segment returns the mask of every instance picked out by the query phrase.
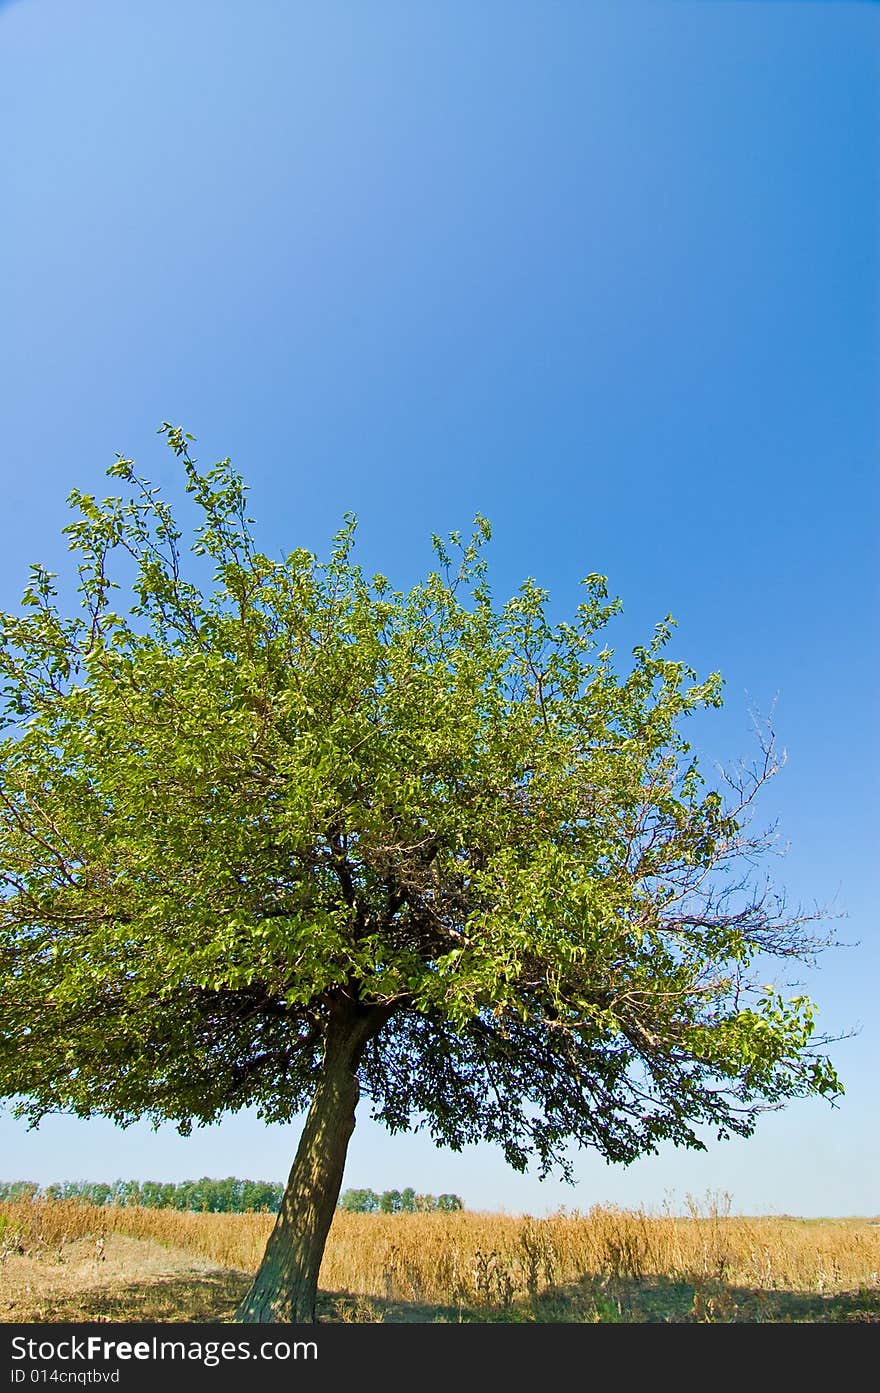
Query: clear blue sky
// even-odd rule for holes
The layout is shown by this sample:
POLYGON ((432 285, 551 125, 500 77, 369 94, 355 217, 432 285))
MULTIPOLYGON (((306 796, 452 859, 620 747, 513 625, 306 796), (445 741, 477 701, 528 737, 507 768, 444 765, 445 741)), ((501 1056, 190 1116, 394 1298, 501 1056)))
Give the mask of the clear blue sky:
MULTIPOLYGON (((0 6, 3 499, 0 607, 15 608, 31 560, 63 572, 67 490, 113 491, 102 473, 118 449, 175 491, 172 459, 154 433, 165 418, 195 433, 203 463, 230 454, 252 485, 252 507, 265 548, 324 547, 346 508, 359 514, 362 560, 406 584, 427 563, 429 533, 467 525, 477 509, 493 520, 492 567, 499 592, 534 574, 550 591, 560 617, 577 604, 581 576, 602 570, 627 611, 612 636, 622 657, 670 609, 678 619, 675 653, 726 676, 726 708, 696 731, 707 761, 751 753, 750 704, 766 712, 777 692, 776 724, 790 761, 763 804, 792 846, 779 872, 794 901, 835 901, 849 913, 839 932, 858 945, 826 956, 806 980, 828 1031, 862 1027, 835 1055, 849 1092, 837 1110, 806 1102, 766 1119, 751 1142, 716 1144, 702 1157, 670 1150, 623 1171, 582 1155, 576 1189, 514 1175, 488 1147, 453 1156, 420 1137, 390 1139, 361 1112, 344 1183, 458 1191, 470 1206, 535 1212, 608 1200, 634 1206, 721 1188, 740 1210, 837 1214, 880 1212, 878 876, 878 441, 880 437, 880 5, 772 0, 443 0, 301 0, 18 1, 0 6)), ((240 1116, 193 1137, 52 1118, 36 1133, 0 1114, 0 1178, 286 1176, 297 1134, 240 1116)))

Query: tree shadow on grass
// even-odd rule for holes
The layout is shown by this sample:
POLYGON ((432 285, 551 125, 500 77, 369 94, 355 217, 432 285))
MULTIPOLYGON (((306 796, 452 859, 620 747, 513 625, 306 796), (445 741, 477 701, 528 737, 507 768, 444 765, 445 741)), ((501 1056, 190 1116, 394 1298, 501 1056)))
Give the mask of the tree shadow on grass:
POLYGON ((578 1284, 545 1291, 526 1304, 537 1322, 672 1323, 835 1323, 857 1321, 880 1322, 880 1291, 875 1289, 827 1294, 741 1287, 710 1279, 675 1280, 662 1277, 647 1279, 585 1280, 578 1284))
POLYGON ((321 1293, 318 1315, 321 1321, 412 1323, 821 1323, 880 1322, 880 1290, 875 1288, 852 1292, 824 1294, 736 1287, 715 1281, 676 1281, 660 1277, 651 1279, 600 1281, 593 1278, 511 1301, 504 1306, 472 1305, 436 1305, 338 1293, 321 1293))
POLYGON ((31 1312, 24 1312, 15 1319, 45 1322, 166 1322, 207 1323, 232 1321, 237 1304, 249 1286, 252 1277, 236 1271, 219 1269, 215 1272, 153 1277, 124 1283, 114 1287, 103 1286, 56 1294, 42 1299, 31 1312))
MULTIPOLYGON (((586 1280, 514 1300, 503 1306, 432 1304, 321 1290, 318 1297, 317 1318, 320 1323, 550 1323, 880 1323, 880 1289, 828 1294, 741 1288, 717 1282, 679 1282, 658 1278, 649 1280, 586 1280)), ((233 1323, 235 1310, 253 1278, 247 1273, 221 1268, 205 1274, 197 1271, 54 1294, 15 1314, 16 1322, 114 1322, 233 1323)))

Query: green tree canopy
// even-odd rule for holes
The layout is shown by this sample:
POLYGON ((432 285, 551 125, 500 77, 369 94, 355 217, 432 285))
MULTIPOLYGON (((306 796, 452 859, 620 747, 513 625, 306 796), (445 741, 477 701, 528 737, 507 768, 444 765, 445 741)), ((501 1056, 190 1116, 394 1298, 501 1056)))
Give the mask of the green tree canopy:
POLYGON ((547 594, 531 579, 502 605, 490 593, 484 547, 490 527, 479 517, 471 540, 434 538, 435 568, 406 592, 354 562, 354 521, 348 517, 325 561, 302 549, 275 560, 255 547, 242 480, 227 461, 202 474, 180 430, 163 426, 201 518, 191 550, 207 559, 185 566, 181 527, 160 493, 122 456, 108 469, 123 491, 102 501, 74 490, 68 538, 78 564, 80 611, 65 615, 52 574, 33 566, 21 614, 3 615, 0 657, 7 720, 0 774, 0 1090, 34 1123, 49 1110, 176 1122, 181 1131, 250 1105, 268 1122, 287 1121, 312 1104, 278 1226, 242 1319, 308 1318, 359 1091, 390 1131, 425 1125, 439 1144, 495 1141, 513 1167, 568 1168, 570 1142, 625 1164, 664 1141, 702 1147, 704 1124, 723 1137, 750 1134, 760 1110, 806 1094, 834 1095, 840 1085, 814 1034, 811 1002, 764 989, 767 956, 808 956, 817 946, 808 918, 791 913, 747 872, 767 843, 747 829, 748 806, 776 766, 772 745, 726 795, 704 782, 682 730, 690 713, 721 704, 721 682, 666 656, 672 621, 666 618, 620 676, 603 632, 619 608, 600 575, 589 575, 571 621, 552 623, 547 594))

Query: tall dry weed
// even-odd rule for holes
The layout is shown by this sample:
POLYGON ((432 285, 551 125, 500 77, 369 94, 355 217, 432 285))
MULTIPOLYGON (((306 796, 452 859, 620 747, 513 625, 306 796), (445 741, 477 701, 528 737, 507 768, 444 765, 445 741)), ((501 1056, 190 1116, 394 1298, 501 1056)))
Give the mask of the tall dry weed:
MULTIPOLYGON (((717 1284, 757 1291, 784 1291, 827 1294, 876 1288, 880 1282, 880 1226, 867 1220, 816 1220, 731 1217, 727 1196, 699 1204, 691 1199, 686 1217, 598 1206, 586 1212, 563 1211, 546 1218, 485 1213, 335 1214, 321 1272, 322 1288, 359 1297, 447 1306, 504 1306, 570 1284, 670 1280, 690 1283, 710 1300, 717 1284)), ((121 1234, 187 1250, 221 1266, 251 1273, 258 1265, 275 1218, 269 1214, 182 1213, 170 1210, 95 1207, 75 1201, 23 1201, 0 1204, 0 1253, 36 1248, 60 1251, 73 1239, 121 1234)))

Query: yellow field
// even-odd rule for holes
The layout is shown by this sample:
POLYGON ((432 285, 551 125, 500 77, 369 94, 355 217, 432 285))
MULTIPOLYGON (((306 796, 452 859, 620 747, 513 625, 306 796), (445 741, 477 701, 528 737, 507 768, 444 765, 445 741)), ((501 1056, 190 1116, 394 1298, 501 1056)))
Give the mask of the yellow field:
MULTIPOLYGON (((478 1213, 367 1215, 336 1213, 321 1273, 321 1289, 350 1298, 354 1319, 381 1319, 389 1308, 435 1313, 394 1318, 467 1319, 876 1319, 880 1313, 880 1223, 866 1219, 731 1218, 721 1204, 694 1206, 688 1218, 596 1207, 587 1212, 563 1212, 545 1219, 478 1213), (821 1314, 848 1294, 853 1315, 821 1314)), ((266 1214, 209 1214, 133 1208, 93 1208, 76 1201, 24 1202, 0 1204, 0 1262, 38 1253, 62 1255, 85 1240, 101 1253, 116 1235, 176 1250, 231 1274, 252 1273, 258 1264, 274 1217, 266 1214)))

